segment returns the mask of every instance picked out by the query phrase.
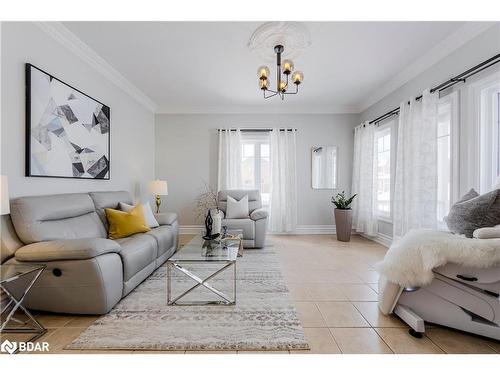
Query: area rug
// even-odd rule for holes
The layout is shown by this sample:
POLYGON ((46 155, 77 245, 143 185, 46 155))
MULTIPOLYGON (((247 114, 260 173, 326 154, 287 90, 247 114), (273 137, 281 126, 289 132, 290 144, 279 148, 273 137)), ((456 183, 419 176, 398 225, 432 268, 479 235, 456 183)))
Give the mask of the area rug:
MULTIPOLYGON (((246 250, 243 257, 237 260, 237 304, 230 306, 218 305, 196 306, 169 306, 166 302, 166 265, 161 267, 118 304, 111 312, 99 318, 66 348, 71 349, 203 350, 286 350, 309 349, 305 336, 296 311, 290 300, 289 293, 281 272, 277 256, 271 248, 257 250, 246 250)), ((232 271, 225 271, 210 281, 214 287, 230 295, 234 279, 232 271)), ((172 281, 172 291, 175 296, 195 284, 180 274, 175 274, 172 281)), ((202 286, 186 297, 195 300, 202 300, 217 297, 202 286)), ((203 263, 190 266, 190 269, 201 275, 210 273, 210 264, 203 263)))

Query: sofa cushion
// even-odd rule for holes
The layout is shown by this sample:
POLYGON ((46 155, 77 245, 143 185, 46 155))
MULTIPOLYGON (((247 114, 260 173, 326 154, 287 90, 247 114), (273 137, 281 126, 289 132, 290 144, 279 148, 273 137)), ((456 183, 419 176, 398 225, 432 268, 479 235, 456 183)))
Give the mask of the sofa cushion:
POLYGON ((85 238, 107 238, 107 232, 95 211, 94 203, 88 194, 67 194, 36 196, 15 198, 11 202, 11 218, 18 237, 25 244, 43 241, 85 238))
POLYGON ((120 251, 120 245, 116 242, 108 239, 96 238, 89 238, 87 239, 77 239, 65 240, 45 241, 27 245, 17 250, 15 254, 15 258, 20 261, 37 262, 43 262, 59 260, 73 260, 90 259, 108 253, 116 253, 120 251))
POLYGON ((141 205, 136 205, 130 212, 126 212, 109 208, 106 208, 105 211, 109 225, 108 236, 111 239, 117 239, 127 237, 134 234, 147 232, 151 229, 146 225, 143 213, 143 209, 141 205))
MULTIPOLYGON (((149 228, 155 228, 159 226, 158 222, 153 214, 151 207, 149 202, 145 202, 141 203, 142 206, 145 223, 149 228)), ((127 212, 133 211, 134 207, 135 206, 127 204, 123 202, 120 202, 119 207, 120 205, 120 210, 127 212)))
POLYGON ((174 244, 174 236, 172 228, 168 226, 163 225, 153 229, 145 234, 152 236, 156 240, 157 244, 157 257, 159 257, 171 248, 174 244))
POLYGON ((254 221, 249 218, 245 219, 223 219, 221 224, 229 229, 243 229, 243 239, 247 239, 252 240, 255 238, 255 228, 254 221))
POLYGON ((477 196, 476 192, 471 189, 468 193, 452 206, 448 215, 445 220, 450 231, 457 234, 462 234, 469 238, 473 238, 473 232, 477 229, 487 227, 492 227, 500 223, 500 190, 494 190, 485 194, 477 196))
POLYGON ((234 199, 230 196, 227 197, 227 203, 226 218, 231 219, 239 219, 248 218, 249 216, 248 195, 246 195, 239 200, 234 199))
POLYGON ((248 194, 248 200, 249 212, 262 207, 260 191, 258 190, 236 189, 232 190, 223 190, 218 192, 218 208, 222 210, 226 215, 227 205, 227 197, 230 196, 235 199, 239 200, 248 194))
POLYGON ((160 225, 172 225, 176 220, 177 222, 177 214, 172 212, 166 212, 162 213, 155 213, 154 216, 157 221, 160 225))
POLYGON ((116 240, 122 248, 119 254, 121 256, 123 263, 123 277, 125 281, 128 280, 155 260, 157 256, 157 245, 156 241, 153 237, 146 234, 137 234, 132 236, 116 240))
POLYGON ((133 201, 131 196, 129 192, 125 191, 107 191, 103 192, 90 192, 89 195, 93 202, 95 210, 99 216, 107 231, 108 227, 108 224, 104 209, 106 208, 119 209, 120 202, 123 202, 127 204, 132 205, 133 201))

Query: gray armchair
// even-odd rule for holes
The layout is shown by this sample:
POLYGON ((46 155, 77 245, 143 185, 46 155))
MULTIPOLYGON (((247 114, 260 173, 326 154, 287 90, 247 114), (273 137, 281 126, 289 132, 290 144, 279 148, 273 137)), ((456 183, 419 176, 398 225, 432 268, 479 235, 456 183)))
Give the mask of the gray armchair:
POLYGON ((265 245, 265 240, 267 231, 268 213, 266 210, 262 209, 261 196, 259 190, 224 190, 218 192, 219 210, 223 211, 224 217, 221 224, 229 229, 239 229, 243 230, 243 246, 246 248, 263 248, 265 245), (243 196, 248 195, 249 209, 249 217, 240 219, 225 219, 227 206, 227 197, 229 196, 239 201, 243 196))

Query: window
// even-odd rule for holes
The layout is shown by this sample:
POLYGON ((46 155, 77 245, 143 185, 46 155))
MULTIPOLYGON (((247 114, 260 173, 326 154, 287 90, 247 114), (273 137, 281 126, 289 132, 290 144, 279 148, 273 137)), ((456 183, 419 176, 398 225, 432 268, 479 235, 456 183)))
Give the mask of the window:
POLYGON ((262 204, 264 208, 269 208, 271 188, 270 143, 268 132, 245 132, 242 136, 242 171, 243 187, 246 189, 259 189, 261 193, 262 204))
POLYGON ((443 219, 449 212, 451 200, 451 119, 452 115, 451 108, 452 105, 450 101, 440 102, 438 109, 437 150, 437 215, 438 225, 444 223, 443 219))
POLYGON ((448 213, 452 203, 458 198, 458 134, 458 93, 454 92, 439 99, 438 108, 437 141, 437 220, 439 229, 446 229, 447 226, 443 219, 448 213))
POLYGON ((375 148, 376 158, 376 180, 377 184, 376 189, 376 207, 379 218, 390 218, 391 214, 391 126, 393 122, 391 122, 378 129, 375 136, 376 142, 375 148))
POLYGON ((500 83, 497 83, 481 90, 480 103, 480 122, 481 144, 480 177, 481 192, 486 192, 492 190, 500 176, 500 83))

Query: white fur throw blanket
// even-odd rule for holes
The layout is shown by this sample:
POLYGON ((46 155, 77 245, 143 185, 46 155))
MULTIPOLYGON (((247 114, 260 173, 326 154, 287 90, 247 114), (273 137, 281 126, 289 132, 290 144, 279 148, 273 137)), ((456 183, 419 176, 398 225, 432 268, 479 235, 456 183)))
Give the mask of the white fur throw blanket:
POLYGON ((429 230, 412 230, 399 240, 392 244, 385 256, 384 260, 377 265, 378 271, 390 281, 404 287, 413 287, 429 284, 433 278, 433 269, 448 263, 453 263, 469 267, 487 268, 495 265, 500 264, 500 239, 473 239, 445 232, 429 230))

